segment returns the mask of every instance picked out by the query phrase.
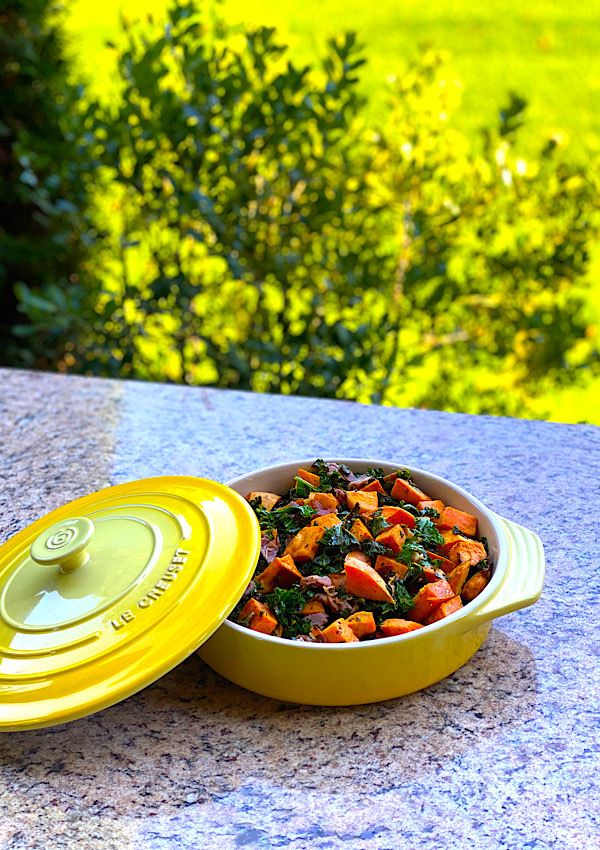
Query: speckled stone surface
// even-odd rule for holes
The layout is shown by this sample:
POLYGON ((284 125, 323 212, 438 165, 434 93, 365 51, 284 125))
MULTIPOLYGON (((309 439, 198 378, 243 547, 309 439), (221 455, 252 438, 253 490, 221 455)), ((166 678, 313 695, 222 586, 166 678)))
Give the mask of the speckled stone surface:
POLYGON ((223 481, 249 469, 295 457, 359 454, 423 467, 459 483, 499 513, 539 532, 547 552, 547 583, 536 606, 498 619, 479 652, 454 675, 418 694, 376 705, 340 709, 287 705, 254 695, 221 679, 194 656, 144 691, 94 716, 46 730, 4 734, 0 741, 0 848, 86 848, 108 850, 227 850, 255 848, 383 850, 467 848, 474 850, 565 850, 600 847, 600 641, 597 610, 599 582, 600 432, 597 428, 350 405, 345 403, 0 371, 0 542, 50 509, 103 486, 165 473, 201 475, 223 481))

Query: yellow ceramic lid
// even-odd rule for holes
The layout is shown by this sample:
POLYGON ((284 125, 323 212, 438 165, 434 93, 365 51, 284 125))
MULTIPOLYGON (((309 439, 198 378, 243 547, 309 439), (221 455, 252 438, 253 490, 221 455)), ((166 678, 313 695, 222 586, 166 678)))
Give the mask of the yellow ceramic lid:
POLYGON ((81 498, 40 519, 0 547, 0 729, 11 730, 48 726, 83 716, 120 701, 163 675, 201 645, 230 613, 251 578, 260 550, 260 531, 254 512, 240 495, 221 484, 192 477, 161 477, 118 485, 81 498))

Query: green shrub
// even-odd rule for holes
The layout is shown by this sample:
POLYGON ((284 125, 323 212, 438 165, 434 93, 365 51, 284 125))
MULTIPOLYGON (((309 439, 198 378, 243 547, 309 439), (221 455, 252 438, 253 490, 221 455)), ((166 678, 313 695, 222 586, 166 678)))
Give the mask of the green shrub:
MULTIPOLYGON (((119 52, 120 98, 110 106, 88 101, 81 109, 80 151, 93 184, 94 229, 101 234, 81 265, 76 335, 56 355, 60 368, 102 374, 460 410, 531 415, 531 398, 587 373, 595 355, 585 310, 583 282, 590 241, 596 236, 595 184, 577 168, 558 160, 549 144, 536 162, 519 160, 512 148, 524 103, 513 97, 497 128, 488 130, 476 150, 448 123, 459 89, 441 75, 439 55, 429 52, 392 88, 389 123, 375 132, 363 126, 355 79, 362 61, 352 35, 330 42, 321 68, 295 68, 269 28, 243 31, 199 15, 196 7, 174 3, 166 28, 151 23, 125 28, 126 46, 119 52)), ((23 307, 36 327, 44 319, 24 300, 23 307)), ((45 320, 50 328, 57 312, 49 311, 45 320)))
POLYGON ((401 247, 396 294, 397 309, 396 352, 384 382, 383 398, 389 402, 478 413, 532 414, 529 400, 589 375, 589 365, 596 362, 584 283, 590 247, 598 232, 596 205, 598 186, 593 170, 584 175, 580 168, 559 160, 552 139, 533 162, 517 157, 513 146, 526 103, 513 94, 507 108, 501 112, 499 126, 484 133, 480 150, 474 149, 450 124, 452 110, 458 105, 460 86, 439 76, 443 55, 428 50, 417 66, 394 86, 389 124, 382 130, 375 164, 377 200, 393 211, 398 242, 401 247))
POLYGON ((57 24, 48 22, 49 9, 46 0, 8 0, 0 13, 0 204, 0 363, 35 366, 55 365, 65 341, 75 330, 73 322, 79 308, 78 265, 81 259, 86 191, 79 162, 73 108, 78 93, 67 85, 60 30, 57 24), (30 322, 18 310, 19 301, 30 322))

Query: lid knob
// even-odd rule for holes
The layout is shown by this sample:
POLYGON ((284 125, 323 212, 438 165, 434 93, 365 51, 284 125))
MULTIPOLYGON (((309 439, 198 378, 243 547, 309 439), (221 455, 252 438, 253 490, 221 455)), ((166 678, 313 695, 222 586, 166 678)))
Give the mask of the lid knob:
POLYGON ((30 550, 30 554, 33 560, 42 565, 60 564, 60 570, 64 573, 69 573, 85 564, 89 557, 85 550, 91 539, 95 530, 93 522, 89 519, 84 517, 66 519, 45 530, 33 543, 30 550))

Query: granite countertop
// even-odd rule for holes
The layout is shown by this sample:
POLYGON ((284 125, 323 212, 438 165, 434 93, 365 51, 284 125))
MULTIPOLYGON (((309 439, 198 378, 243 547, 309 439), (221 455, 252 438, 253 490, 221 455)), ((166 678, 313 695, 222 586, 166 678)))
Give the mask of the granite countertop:
POLYGON ((463 486, 492 509, 539 532, 548 558, 546 587, 537 605, 498 619, 480 650, 455 675, 421 692, 385 703, 349 708, 319 708, 281 703, 249 693, 220 678, 194 655, 162 679, 124 702, 90 717, 48 729, 3 734, 0 755, 0 848, 159 850, 258 848, 382 850, 469 848, 473 850, 567 850, 600 846, 600 805, 596 779, 600 760, 600 639, 597 626, 599 536, 600 428, 355 405, 348 403, 0 370, 0 543, 49 510, 101 487, 163 473, 197 475, 223 481, 250 469, 296 457, 365 455, 426 468, 463 486))

